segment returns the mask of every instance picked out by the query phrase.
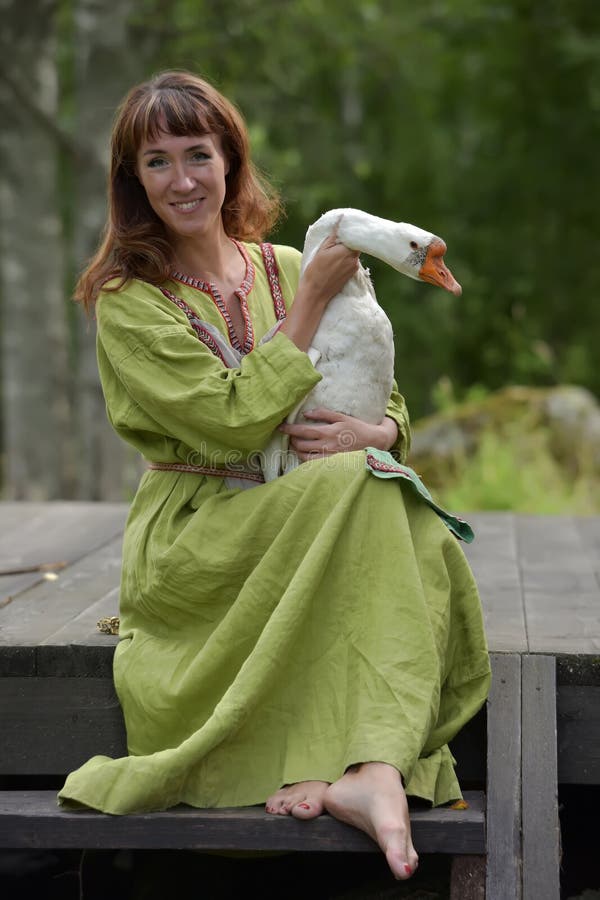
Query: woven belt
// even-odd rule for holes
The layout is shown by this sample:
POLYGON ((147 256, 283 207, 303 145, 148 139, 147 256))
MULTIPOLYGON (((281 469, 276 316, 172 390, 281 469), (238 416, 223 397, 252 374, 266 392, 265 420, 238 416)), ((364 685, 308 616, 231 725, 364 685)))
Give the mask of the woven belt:
POLYGON ((180 472, 213 476, 225 478, 230 477, 242 479, 251 480, 257 483, 264 483, 264 477, 260 472, 235 468, 200 466, 182 463, 166 463, 154 462, 149 464, 148 469, 164 471, 176 471, 180 472))

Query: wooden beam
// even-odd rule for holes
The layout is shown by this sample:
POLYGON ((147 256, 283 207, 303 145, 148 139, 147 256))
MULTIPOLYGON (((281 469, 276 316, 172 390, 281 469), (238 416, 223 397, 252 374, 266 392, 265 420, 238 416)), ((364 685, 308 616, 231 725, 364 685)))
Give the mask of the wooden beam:
POLYGON ((486 900, 521 900, 521 660, 519 654, 492 654, 492 683, 487 706, 487 835, 486 900))
POLYGON ((554 656, 526 655, 522 659, 522 794, 523 900, 560 900, 560 830, 558 812, 556 698, 556 669, 554 656))
POLYGON ((0 744, 0 773, 4 775, 58 775, 65 774, 83 764, 88 758, 99 754, 114 757, 126 755, 125 733, 122 712, 111 680, 106 678, 6 677, 0 679, 0 717, 3 732, 0 744))
MULTIPOLYGON (((58 807, 54 791, 2 791, 0 795, 0 847, 23 848, 98 848, 305 851, 380 852, 378 847, 366 834, 327 815, 308 821, 269 815, 259 806, 238 809, 196 809, 183 805, 164 812, 122 816, 106 815, 86 809, 71 811, 58 807)), ((483 794, 475 792, 465 792, 470 809, 458 811, 447 808, 422 809, 411 811, 412 830, 415 844, 422 853, 481 854, 484 849, 485 816, 483 794)))

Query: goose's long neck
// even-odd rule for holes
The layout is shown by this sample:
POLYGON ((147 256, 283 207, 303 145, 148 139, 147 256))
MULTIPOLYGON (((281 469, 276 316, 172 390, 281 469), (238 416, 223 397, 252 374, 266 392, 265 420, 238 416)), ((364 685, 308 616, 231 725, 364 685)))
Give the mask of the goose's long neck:
POLYGON ((403 230, 402 223, 397 223, 359 211, 355 211, 351 214, 344 215, 338 229, 339 238, 347 247, 373 256, 393 266, 398 264, 398 239, 403 230))
POLYGON ((350 248, 373 256, 398 269, 398 249, 399 239, 407 236, 408 230, 414 227, 401 223, 396 223, 352 208, 332 210, 326 213, 310 227, 307 233, 304 250, 303 267, 308 263, 324 239, 330 234, 337 223, 339 240, 350 248))

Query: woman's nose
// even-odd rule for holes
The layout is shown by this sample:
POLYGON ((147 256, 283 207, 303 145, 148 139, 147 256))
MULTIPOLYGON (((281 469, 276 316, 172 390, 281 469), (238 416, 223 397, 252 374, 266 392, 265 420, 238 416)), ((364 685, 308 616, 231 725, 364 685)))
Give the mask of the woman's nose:
POLYGON ((194 179, 184 167, 179 167, 173 171, 172 187, 173 189, 180 192, 187 192, 193 189, 195 185, 194 179))

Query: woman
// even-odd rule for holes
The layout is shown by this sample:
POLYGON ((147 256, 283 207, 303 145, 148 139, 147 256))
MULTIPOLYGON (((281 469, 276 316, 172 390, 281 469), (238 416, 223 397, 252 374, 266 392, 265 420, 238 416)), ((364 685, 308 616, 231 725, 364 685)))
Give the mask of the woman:
POLYGON ((209 85, 187 72, 167 72, 132 90, 121 107, 113 132, 109 222, 104 243, 79 283, 77 298, 97 312, 99 368, 110 422, 150 463, 133 502, 125 531, 121 591, 121 639, 115 654, 115 680, 127 727, 129 757, 117 760, 95 757, 68 778, 59 799, 117 813, 166 808, 180 802, 202 807, 265 804, 268 813, 309 819, 325 811, 366 831, 379 843, 396 878, 409 878, 418 862, 411 840, 406 794, 414 794, 439 805, 461 797, 447 743, 484 702, 490 679, 477 590, 459 545, 436 514, 400 481, 376 479, 365 467, 365 446, 391 451, 403 461, 410 441, 404 400, 394 389, 384 421, 376 426, 321 409, 313 413, 326 424, 284 426, 304 465, 274 482, 261 485, 253 463, 276 427, 319 379, 306 353, 326 305, 357 269, 357 256, 331 237, 300 279, 298 251, 256 243, 271 225, 278 206, 262 186, 251 166, 245 125, 234 107, 209 85))

